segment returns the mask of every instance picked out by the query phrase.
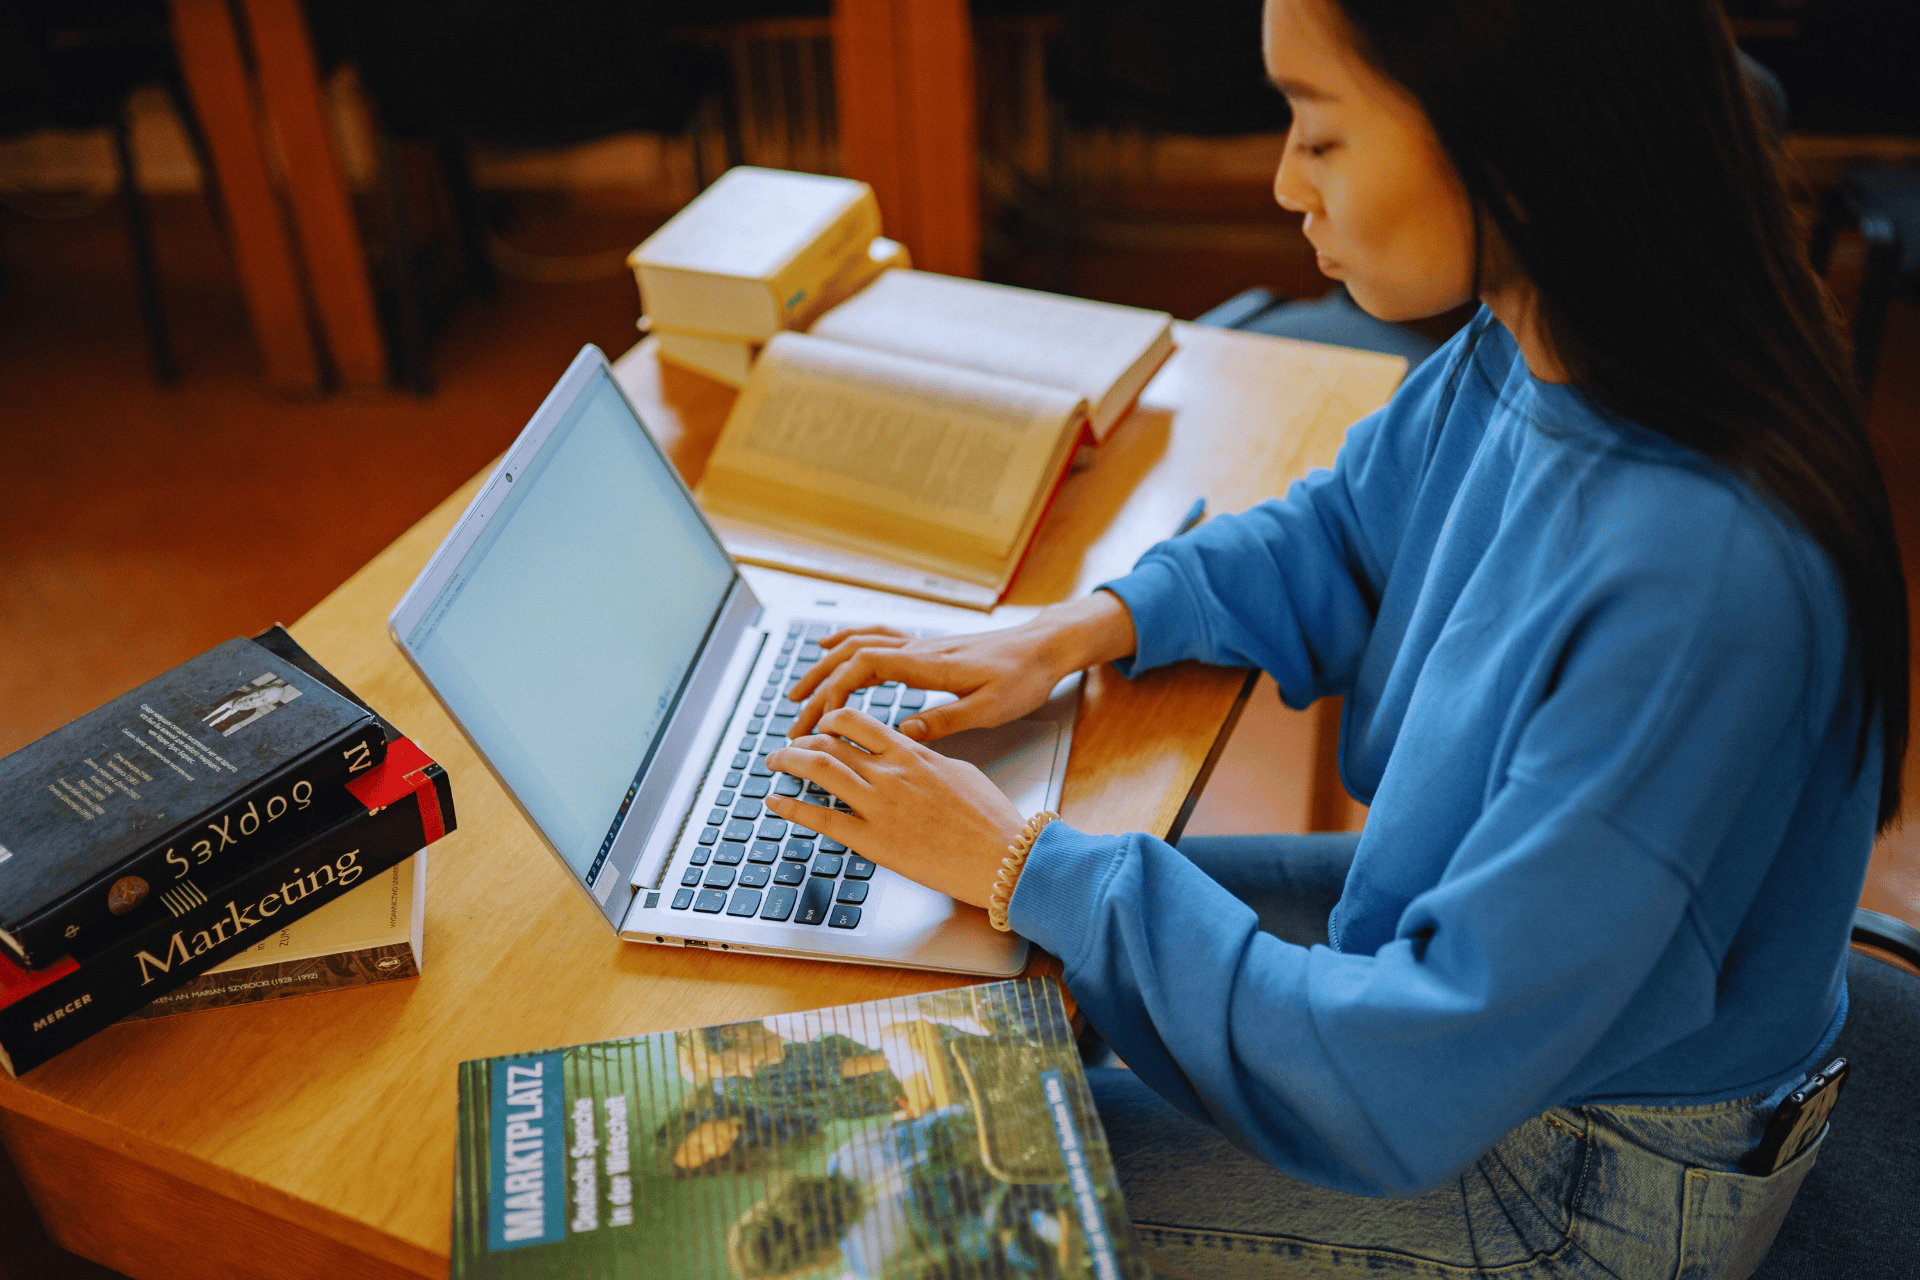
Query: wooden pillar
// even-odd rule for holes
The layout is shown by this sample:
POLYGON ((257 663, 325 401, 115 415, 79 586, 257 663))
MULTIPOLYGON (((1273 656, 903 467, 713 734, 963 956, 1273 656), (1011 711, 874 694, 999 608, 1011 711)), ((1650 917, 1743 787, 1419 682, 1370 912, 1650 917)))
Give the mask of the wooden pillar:
POLYGON ((292 212, 325 342, 341 385, 352 388, 379 388, 386 382, 386 355, 367 263, 344 174, 324 107, 317 65, 303 13, 297 0, 243 0, 265 108, 285 154, 292 212))
POLYGON ((269 384, 281 390, 311 392, 319 390, 321 370, 300 287, 293 247, 284 227, 269 177, 252 95, 232 17, 225 0, 171 0, 176 52, 214 164, 243 296, 269 384))
POLYGON ((980 198, 972 34, 966 0, 833 0, 835 87, 842 171, 874 187, 886 234, 906 244, 917 268, 975 278, 980 270, 980 198))

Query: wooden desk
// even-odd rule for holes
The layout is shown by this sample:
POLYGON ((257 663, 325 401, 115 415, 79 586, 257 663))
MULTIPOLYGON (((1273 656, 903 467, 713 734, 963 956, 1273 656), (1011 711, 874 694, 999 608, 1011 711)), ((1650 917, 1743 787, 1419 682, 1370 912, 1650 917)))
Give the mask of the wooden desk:
MULTIPOLYGON (((622 944, 571 884, 384 636, 384 617, 470 498, 476 477, 296 624, 301 643, 433 751, 453 775, 460 827, 430 854, 426 971, 420 980, 115 1027, 18 1081, 0 1081, 0 1136, 52 1240, 140 1280, 264 1277, 325 1280, 447 1275, 458 1060, 952 986, 945 975, 622 944)), ((1109 439, 1093 469, 1069 478, 1017 589, 1016 600, 1030 604, 1075 595, 1122 571, 1203 493, 1216 511, 1239 509, 1282 489, 1291 476, 1330 460, 1347 424, 1384 400, 1404 371, 1401 359, 1181 325, 1178 353, 1149 388, 1140 412, 1109 439)), ((1102 669, 1090 680, 1062 804, 1067 820, 1094 830, 1169 830, 1248 687, 1244 672, 1186 665, 1129 683, 1102 669)), ((620 378, 679 466, 696 478, 733 393, 657 364, 645 346, 620 361, 620 378)))

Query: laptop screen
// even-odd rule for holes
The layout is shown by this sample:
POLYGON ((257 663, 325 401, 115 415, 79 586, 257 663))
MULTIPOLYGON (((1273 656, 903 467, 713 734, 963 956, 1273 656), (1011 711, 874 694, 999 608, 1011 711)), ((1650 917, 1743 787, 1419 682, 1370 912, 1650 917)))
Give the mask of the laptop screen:
POLYGON ((588 877, 622 802, 650 759, 736 573, 665 460, 603 369, 592 376, 529 464, 523 468, 483 531, 406 639, 408 647, 479 747, 578 876, 588 877))

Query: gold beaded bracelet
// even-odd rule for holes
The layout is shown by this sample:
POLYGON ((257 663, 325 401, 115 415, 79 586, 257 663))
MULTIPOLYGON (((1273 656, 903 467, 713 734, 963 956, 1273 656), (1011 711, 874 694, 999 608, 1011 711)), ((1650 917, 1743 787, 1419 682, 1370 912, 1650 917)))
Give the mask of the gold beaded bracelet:
POLYGON ((988 901, 989 920, 994 928, 1003 932, 1012 932, 1007 914, 1013 892, 1035 841, 1044 827, 1059 817, 1056 812, 1042 811, 1028 819, 1016 840, 1009 846, 988 901))

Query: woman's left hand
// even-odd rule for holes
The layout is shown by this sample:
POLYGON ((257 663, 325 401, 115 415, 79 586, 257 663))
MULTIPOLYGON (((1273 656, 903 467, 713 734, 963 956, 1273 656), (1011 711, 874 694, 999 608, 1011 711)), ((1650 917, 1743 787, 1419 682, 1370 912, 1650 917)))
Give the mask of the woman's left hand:
POLYGON ((816 783, 851 806, 851 814, 785 797, 769 796, 763 803, 777 816, 813 830, 913 880, 975 906, 986 907, 1008 847, 1019 836, 1025 821, 1009 799, 974 765, 945 756, 898 733, 863 712, 843 707, 820 717, 820 732, 802 737, 767 758, 772 769, 816 783))

